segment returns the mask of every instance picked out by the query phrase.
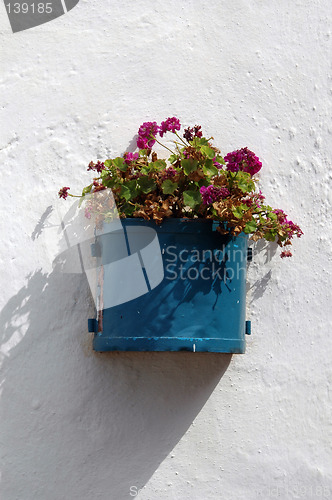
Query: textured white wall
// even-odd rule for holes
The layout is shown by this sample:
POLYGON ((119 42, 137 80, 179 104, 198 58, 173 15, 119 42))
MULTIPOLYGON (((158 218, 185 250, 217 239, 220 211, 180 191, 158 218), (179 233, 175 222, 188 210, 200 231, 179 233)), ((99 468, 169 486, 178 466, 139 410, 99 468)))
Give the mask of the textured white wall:
POLYGON ((1 499, 6 500, 119 500, 137 497, 141 500, 190 499, 256 500, 260 498, 303 499, 332 498, 331 419, 331 222, 331 4, 328 0, 264 2, 260 0, 206 1, 81 1, 70 13, 42 26, 12 35, 4 6, 0 7, 1 63, 1 279, 1 499), (186 125, 200 123, 207 134, 212 134, 224 153, 246 145, 263 159, 262 186, 272 205, 284 208, 303 228, 305 236, 295 243, 294 259, 266 258, 266 249, 259 247, 249 273, 252 330, 245 356, 183 353, 93 354, 86 323, 93 310, 84 278, 55 274, 50 263, 59 249, 51 222, 59 186, 68 185, 77 190, 91 177, 83 171, 90 160, 122 153, 130 145, 140 123, 148 119, 159 121, 175 114, 186 125))

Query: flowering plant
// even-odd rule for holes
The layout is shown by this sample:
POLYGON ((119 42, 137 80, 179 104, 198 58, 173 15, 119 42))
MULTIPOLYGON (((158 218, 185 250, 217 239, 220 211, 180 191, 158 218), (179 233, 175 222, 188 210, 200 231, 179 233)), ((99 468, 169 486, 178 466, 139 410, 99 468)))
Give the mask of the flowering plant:
MULTIPOLYGON (((303 233, 299 226, 291 221, 282 209, 275 209, 265 203, 265 198, 257 186, 259 180, 256 175, 260 170, 262 165, 258 157, 246 147, 222 156, 219 150, 211 142, 213 138, 204 138, 200 126, 189 127, 180 135, 181 124, 177 118, 171 117, 162 122, 160 126, 155 122, 144 122, 139 129, 137 141, 138 152, 126 152, 124 156, 90 163, 87 168, 97 174, 92 183, 83 189, 82 196, 111 187, 120 217, 141 217, 145 219, 152 219, 160 224, 165 217, 213 219, 222 223, 218 229, 221 233, 238 234, 242 232, 249 234, 254 241, 263 238, 269 241, 276 241, 282 247, 289 247, 294 236, 300 237, 303 233), (159 158, 152 150, 155 143, 161 144, 170 154, 167 161, 159 158), (175 135, 173 150, 159 141, 168 131, 175 135)), ((63 187, 59 192, 60 197, 66 199, 69 194, 69 187, 63 187)), ((281 257, 287 257, 292 255, 290 251, 284 249, 281 253, 281 257)))

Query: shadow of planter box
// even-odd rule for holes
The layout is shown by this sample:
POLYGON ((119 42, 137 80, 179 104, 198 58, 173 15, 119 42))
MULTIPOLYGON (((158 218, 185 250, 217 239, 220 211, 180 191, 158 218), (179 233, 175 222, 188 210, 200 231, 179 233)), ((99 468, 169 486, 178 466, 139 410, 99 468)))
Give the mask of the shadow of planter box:
POLYGON ((93 347, 95 351, 176 351, 245 353, 245 334, 250 332, 250 322, 245 322, 246 298, 246 277, 248 236, 242 233, 238 236, 222 235, 216 230, 218 224, 210 220, 194 219, 165 219, 161 225, 142 219, 122 219, 122 230, 107 232, 107 226, 96 241, 100 259, 99 302, 97 319, 89 320, 89 330, 95 332, 93 347))

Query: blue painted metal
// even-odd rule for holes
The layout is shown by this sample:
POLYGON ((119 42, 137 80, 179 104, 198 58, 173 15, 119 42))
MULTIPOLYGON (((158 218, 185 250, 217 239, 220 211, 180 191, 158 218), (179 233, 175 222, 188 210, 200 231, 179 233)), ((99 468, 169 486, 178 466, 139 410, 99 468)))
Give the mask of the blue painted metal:
POLYGON ((96 332, 98 324, 95 318, 91 318, 89 319, 88 320, 88 331, 91 332, 96 332))
POLYGON ((251 335, 251 321, 247 320, 246 323, 246 333, 247 335, 251 335))
MULTIPOLYGON (((247 248, 248 236, 242 233, 238 236, 222 235, 216 230, 217 225, 210 220, 190 219, 165 219, 161 225, 157 225, 152 221, 134 218, 121 220, 125 233, 130 227, 141 225, 155 229, 158 235, 164 267, 164 277, 160 284, 139 297, 122 304, 102 310, 93 328, 95 333, 93 346, 96 351, 179 351, 245 353, 245 335, 248 331, 245 315, 247 248)), ((102 262, 106 264, 112 240, 112 234, 107 239, 104 235, 100 245, 102 262)), ((107 282, 107 266, 105 266, 103 283, 104 288, 115 285, 107 282)), ((148 276, 143 266, 143 272, 148 284, 148 276)))

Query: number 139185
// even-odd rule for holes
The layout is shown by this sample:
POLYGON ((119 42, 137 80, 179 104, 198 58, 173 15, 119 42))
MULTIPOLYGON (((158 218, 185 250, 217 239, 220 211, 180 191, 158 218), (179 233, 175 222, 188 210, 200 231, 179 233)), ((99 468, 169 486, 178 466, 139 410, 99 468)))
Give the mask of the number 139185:
POLYGON ((30 13, 31 14, 37 13, 42 14, 46 13, 48 14, 52 13, 52 2, 46 3, 33 3, 35 2, 29 3, 25 2, 21 4, 19 3, 10 4, 10 3, 6 4, 8 14, 12 13, 17 14, 21 13, 26 14, 30 13))

